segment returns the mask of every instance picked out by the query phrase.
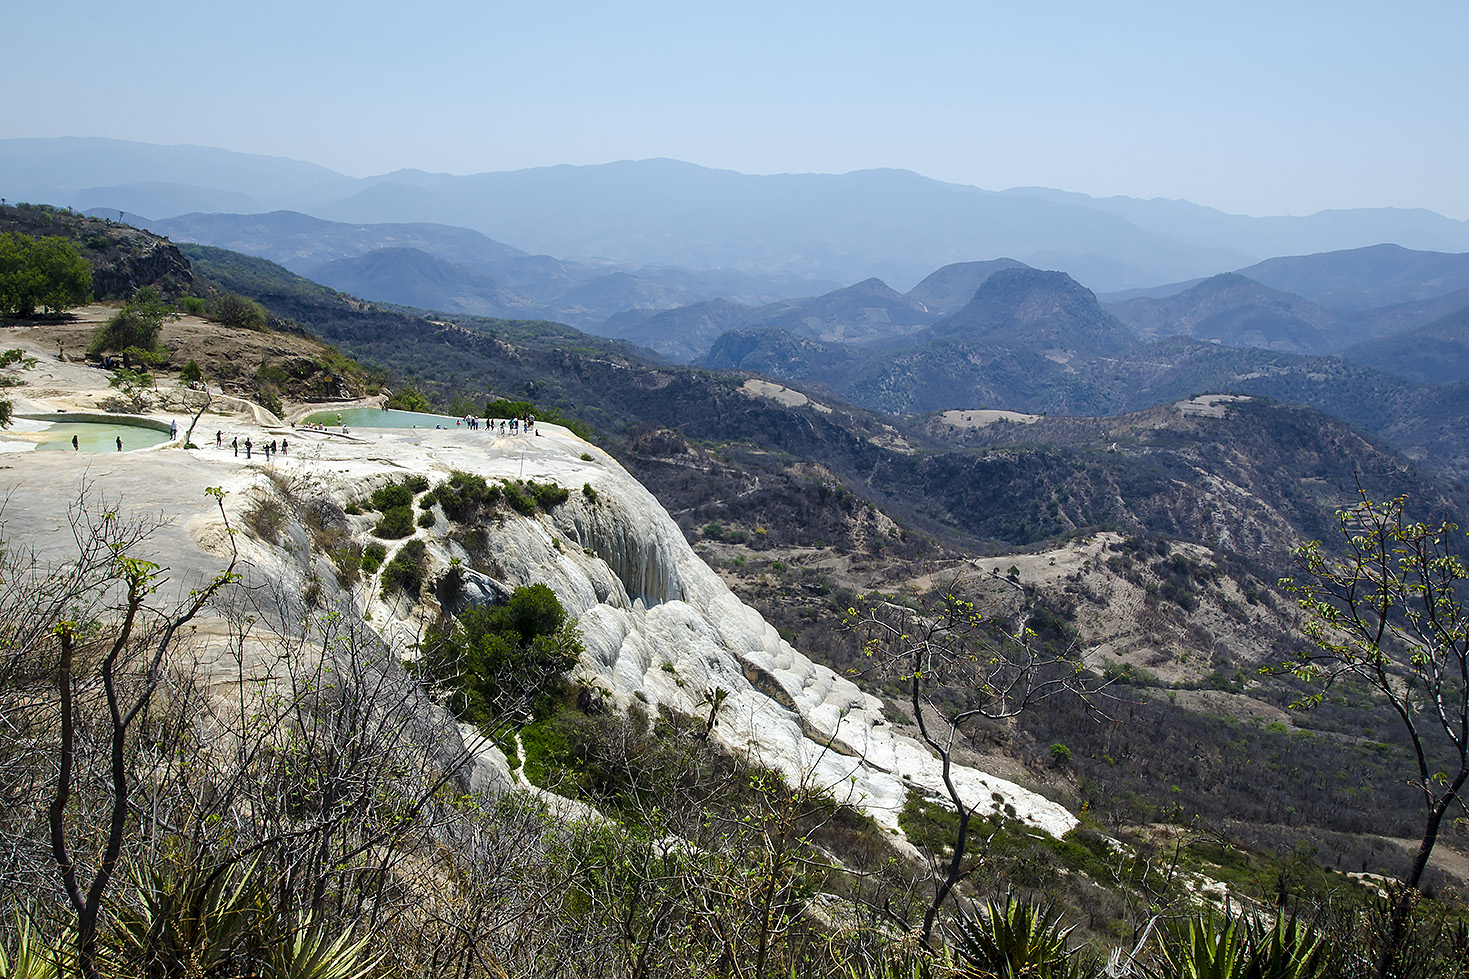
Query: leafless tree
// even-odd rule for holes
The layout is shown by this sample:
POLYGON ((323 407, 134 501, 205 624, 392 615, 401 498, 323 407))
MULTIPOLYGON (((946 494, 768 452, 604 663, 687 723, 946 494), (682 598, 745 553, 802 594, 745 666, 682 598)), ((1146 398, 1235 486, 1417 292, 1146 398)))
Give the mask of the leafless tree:
POLYGON ((1073 637, 1063 642, 1043 639, 1028 625, 1041 607, 1038 595, 995 575, 991 580, 1004 592, 985 612, 963 592, 964 582, 955 578, 934 601, 905 603, 886 596, 867 596, 861 606, 848 609, 846 625, 864 638, 868 675, 901 681, 907 689, 908 703, 921 738, 939 759, 945 790, 958 816, 951 854, 936 883, 933 899, 923 916, 922 939, 928 943, 940 911, 956 886, 975 869, 964 865, 970 850, 973 806, 963 798, 953 778, 954 754, 966 725, 980 719, 996 721, 1016 718, 1042 701, 1058 696, 1075 696, 1093 708, 1106 683, 1088 667, 1087 657, 1092 647, 1073 637))

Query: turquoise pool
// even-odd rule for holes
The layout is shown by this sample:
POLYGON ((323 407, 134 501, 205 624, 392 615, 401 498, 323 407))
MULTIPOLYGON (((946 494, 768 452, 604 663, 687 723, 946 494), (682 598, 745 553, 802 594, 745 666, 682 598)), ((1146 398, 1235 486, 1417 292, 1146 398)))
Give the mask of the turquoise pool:
POLYGON ((17 418, 9 429, 0 434, 0 451, 74 451, 72 441, 74 435, 77 440, 76 450, 84 452, 117 452, 117 439, 122 439, 123 451, 147 448, 169 441, 169 432, 146 426, 105 421, 59 421, 17 418))
POLYGON ((379 408, 361 407, 360 408, 332 409, 310 413, 301 421, 306 424, 320 424, 334 429, 345 423, 350 428, 422 428, 433 429, 437 426, 452 430, 460 420, 453 417, 391 409, 385 411, 379 408))

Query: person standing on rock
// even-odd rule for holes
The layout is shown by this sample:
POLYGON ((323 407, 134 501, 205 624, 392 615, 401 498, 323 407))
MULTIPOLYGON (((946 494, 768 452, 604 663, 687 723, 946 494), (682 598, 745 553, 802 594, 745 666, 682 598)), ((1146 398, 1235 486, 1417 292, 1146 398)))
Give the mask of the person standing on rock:
POLYGON ((288 441, 283 438, 280 444, 280 450, 282 455, 288 455, 288 441))
POLYGON ((246 457, 248 461, 251 457, 253 442, 248 436, 245 442, 246 457))
POLYGON ((234 456, 238 458, 239 452, 239 441, 238 437, 235 437, 232 442, 232 446, 234 451, 234 456))
POLYGON ((170 425, 170 440, 177 440, 178 428, 176 420, 171 420, 170 425))
POLYGON ((222 447, 222 430, 217 430, 216 439, 217 447, 222 447))
POLYGON ((121 452, 123 449, 123 444, 119 435, 116 439, 116 445, 117 451, 121 452))
POLYGON ((78 436, 74 434, 71 441, 73 446, 74 451, 79 451, 79 441, 78 436))

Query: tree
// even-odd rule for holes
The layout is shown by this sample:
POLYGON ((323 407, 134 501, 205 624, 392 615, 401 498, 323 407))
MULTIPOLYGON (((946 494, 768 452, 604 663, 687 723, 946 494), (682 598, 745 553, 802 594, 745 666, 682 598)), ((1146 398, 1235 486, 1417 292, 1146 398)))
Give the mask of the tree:
POLYGON ((37 240, 25 235, 0 233, 0 315, 32 316, 38 307, 57 312, 86 303, 91 298, 92 286, 90 268, 71 243, 60 236, 49 236, 37 240))
POLYGON ((428 413, 431 409, 431 404, 425 395, 414 387, 403 387, 393 393, 386 402, 386 407, 399 410, 428 413))
POLYGON ((180 316, 159 299, 156 289, 145 287, 139 291, 95 333, 87 349, 88 356, 95 356, 105 351, 124 351, 134 347, 150 352, 156 349, 163 324, 180 316))
POLYGON ((1413 758, 1412 781, 1420 793, 1426 812, 1419 846, 1394 907, 1377 974, 1386 977, 1403 942, 1412 903, 1448 812, 1464 808, 1464 787, 1469 778, 1469 616, 1459 592, 1469 578, 1469 568, 1453 550, 1458 525, 1446 522, 1427 524, 1407 518, 1405 496, 1377 503, 1359 488, 1360 503, 1337 513, 1343 554, 1335 558, 1319 540, 1303 544, 1293 551, 1299 574, 1281 580, 1282 588, 1296 596, 1307 617, 1303 629, 1312 646, 1298 653, 1286 668, 1322 689, 1296 706, 1308 708, 1322 701, 1324 692, 1340 681, 1363 685, 1395 715, 1409 742, 1413 758))
POLYGON ((92 297, 92 278, 90 268, 70 242, 58 235, 39 239, 34 249, 33 258, 41 285, 36 300, 37 304, 51 312, 56 313, 85 304, 92 297))
POLYGON ((866 636, 865 654, 871 659, 871 672, 903 683, 921 738, 940 760, 943 785, 958 816, 952 850, 924 919, 923 938, 927 943, 942 907, 954 888, 976 868, 965 864, 974 807, 963 798, 953 779, 954 750, 966 724, 982 719, 994 721, 1015 718, 1042 701, 1061 694, 1079 697, 1089 705, 1108 683, 1087 668, 1084 650, 1077 635, 1063 633, 1042 638, 1029 624, 1045 611, 1036 593, 997 575, 991 578, 1011 599, 995 603, 988 618, 962 592, 957 579, 934 601, 916 608, 881 596, 866 596, 862 608, 848 608, 847 626, 866 636))
POLYGON ((227 293, 214 300, 212 307, 212 318, 228 327, 261 330, 267 326, 268 318, 266 311, 258 302, 237 294, 227 293))
MULTIPOLYGON (((53 626, 59 642, 57 674, 61 713, 61 738, 56 786, 48 811, 52 854, 75 918, 75 947, 78 972, 89 979, 97 976, 99 925, 108 888, 117 868, 128 823, 131 782, 125 756, 128 742, 135 737, 134 726, 143 717, 158 686, 168 654, 184 629, 221 589, 236 580, 237 553, 231 541, 231 563, 204 588, 196 589, 179 609, 163 614, 147 633, 143 629, 150 612, 147 601, 156 590, 161 569, 155 564, 128 556, 125 548, 114 550, 116 580, 123 593, 122 620, 101 661, 100 678, 107 705, 107 737, 111 791, 105 847, 89 881, 83 880, 74 856, 74 845, 66 830, 66 812, 71 800, 76 746, 74 701, 80 679, 74 676, 77 648, 87 633, 77 622, 63 618, 53 626), (137 690, 124 692, 118 674, 141 640, 151 646, 137 690)), ((229 528, 221 489, 208 490, 215 497, 228 534, 229 528)))

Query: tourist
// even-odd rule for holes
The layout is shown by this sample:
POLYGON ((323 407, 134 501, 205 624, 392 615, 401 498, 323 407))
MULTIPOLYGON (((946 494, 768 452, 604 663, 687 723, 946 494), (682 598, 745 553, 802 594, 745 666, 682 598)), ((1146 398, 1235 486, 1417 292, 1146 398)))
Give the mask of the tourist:
POLYGON ((217 447, 222 447, 222 430, 217 430, 216 439, 217 447))
POLYGON ((176 440, 178 435, 178 428, 176 420, 170 420, 170 440, 176 440))
POLYGON ((74 451, 79 451, 79 441, 78 436, 74 434, 71 441, 73 446, 74 451))
POLYGON ((245 442, 246 457, 248 461, 251 458, 253 442, 248 436, 245 442))
POLYGON ((238 458, 239 452, 239 441, 238 437, 235 437, 232 442, 232 446, 234 451, 234 456, 238 458))
POLYGON ((288 455, 288 442, 283 438, 281 441, 280 448, 282 455, 288 455))
POLYGON ((123 444, 119 435, 116 439, 116 445, 117 451, 121 452, 123 449, 123 444))

